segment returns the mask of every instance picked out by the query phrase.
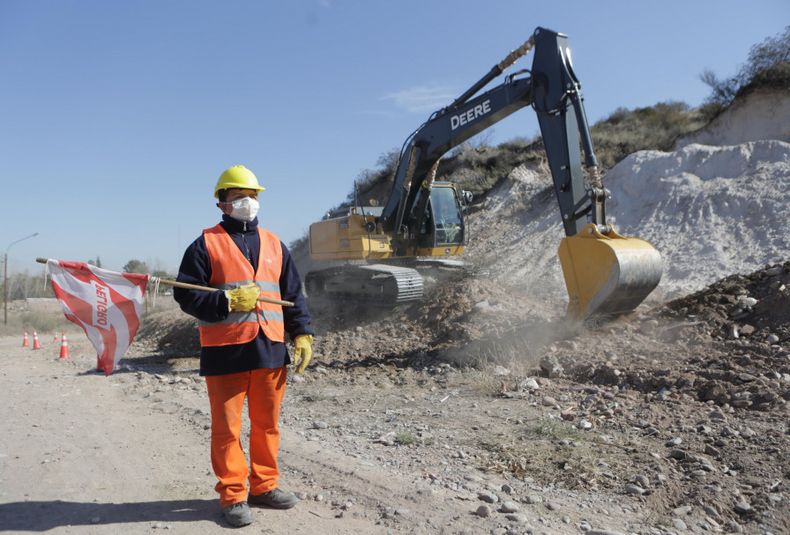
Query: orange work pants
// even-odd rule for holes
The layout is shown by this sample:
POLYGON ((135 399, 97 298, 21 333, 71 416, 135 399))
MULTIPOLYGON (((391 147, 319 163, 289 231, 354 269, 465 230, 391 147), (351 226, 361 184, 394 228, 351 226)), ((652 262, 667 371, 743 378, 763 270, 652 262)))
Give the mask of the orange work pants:
POLYGON ((211 411, 211 459, 213 468, 218 480, 215 490, 220 494, 220 502, 223 507, 247 500, 247 482, 249 477, 249 492, 256 495, 276 489, 279 475, 277 464, 277 456, 279 444, 279 423, 280 407, 285 391, 287 367, 272 369, 261 369, 219 376, 205 376, 211 411), (247 464, 241 442, 241 428, 243 407, 245 398, 247 398, 250 427, 250 471, 247 464))

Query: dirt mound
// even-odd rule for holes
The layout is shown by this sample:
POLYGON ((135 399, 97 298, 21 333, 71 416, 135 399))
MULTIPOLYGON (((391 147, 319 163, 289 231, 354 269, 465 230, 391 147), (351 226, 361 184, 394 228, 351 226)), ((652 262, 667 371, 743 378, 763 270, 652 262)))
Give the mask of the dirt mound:
POLYGON ((579 336, 559 342, 548 348, 541 361, 541 372, 569 377, 576 381, 632 389, 664 398, 687 395, 694 399, 726 407, 767 411, 777 408, 784 411, 790 398, 790 352, 783 345, 790 343, 790 261, 743 276, 739 275, 727 277, 694 294, 659 307, 638 318, 623 318, 607 326, 605 330, 588 330, 579 336))
POLYGON ((693 143, 709 145, 733 145, 751 141, 772 139, 790 142, 790 124, 787 120, 790 115, 790 92, 771 89, 758 89, 735 101, 708 125, 702 129, 680 139, 676 144, 676 150, 693 143))
POLYGON ((164 356, 180 357, 197 356, 200 352, 200 346, 196 319, 183 313, 176 309, 147 314, 143 319, 135 341, 136 346, 149 349, 164 356))
POLYGON ((716 339, 742 339, 751 343, 781 344, 790 342, 790 261, 762 269, 747 275, 735 275, 725 278, 694 294, 667 303, 665 317, 689 318, 704 322, 710 330, 710 335, 716 339))

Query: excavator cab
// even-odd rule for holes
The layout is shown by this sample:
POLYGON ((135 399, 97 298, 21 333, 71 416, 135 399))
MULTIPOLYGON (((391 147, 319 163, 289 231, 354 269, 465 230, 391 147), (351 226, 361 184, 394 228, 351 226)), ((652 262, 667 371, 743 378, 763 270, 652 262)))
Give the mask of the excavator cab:
POLYGON ((420 202, 419 196, 416 203, 417 207, 425 206, 425 211, 419 225, 417 240, 417 256, 442 256, 458 254, 457 248, 464 246, 466 241, 464 220, 461 201, 458 195, 458 191, 451 183, 443 182, 434 182, 430 190, 424 189, 417 195, 421 196, 427 191, 431 191, 426 203, 420 202))

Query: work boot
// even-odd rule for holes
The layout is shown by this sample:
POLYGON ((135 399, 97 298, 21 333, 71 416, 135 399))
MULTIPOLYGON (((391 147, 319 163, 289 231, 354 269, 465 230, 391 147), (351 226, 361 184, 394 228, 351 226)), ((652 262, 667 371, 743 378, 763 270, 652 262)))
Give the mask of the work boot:
POLYGON ((251 524, 253 520, 250 508, 246 502, 238 502, 222 508, 222 514, 226 521, 233 527, 242 527, 251 524))
POLYGON ((294 507, 300 500, 293 494, 276 488, 272 490, 258 495, 250 495, 248 498, 249 503, 253 505, 264 506, 277 509, 288 509, 294 507))

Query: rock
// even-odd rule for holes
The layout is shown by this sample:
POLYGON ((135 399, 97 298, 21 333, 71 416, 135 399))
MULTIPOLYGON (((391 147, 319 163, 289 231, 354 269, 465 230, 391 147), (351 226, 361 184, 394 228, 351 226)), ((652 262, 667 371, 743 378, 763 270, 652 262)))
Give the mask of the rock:
POLYGON ((728 426, 724 426, 726 427, 723 427, 720 433, 722 437, 736 437, 740 435, 740 432, 728 426))
POLYGON ((526 516, 522 514, 511 513, 511 514, 504 515, 506 519, 512 522, 523 524, 527 523, 528 520, 526 516))
POLYGON ((547 355, 540 359, 539 366, 544 376, 551 377, 557 377, 563 374, 563 367, 559 363, 556 357, 552 355, 547 355))
POLYGON ((499 501, 499 499, 495 494, 487 492, 481 492, 479 493, 478 494, 478 499, 487 503, 491 503, 491 504, 495 503, 499 501))
POLYGON ((707 504, 703 504, 702 507, 706 514, 712 517, 717 518, 720 516, 719 511, 715 508, 707 504))
POLYGON ((767 336, 766 341, 767 343, 772 344, 776 344, 780 341, 778 336, 774 334, 771 334, 767 336))
POLYGON ((475 514, 480 517, 485 518, 490 516, 491 512, 490 508, 487 505, 483 504, 476 509, 475 514))
POLYGON ((493 375, 496 376, 506 376, 510 374, 510 370, 500 365, 496 365, 493 371, 493 375))
POLYGON ((548 396, 544 396, 541 400, 541 404, 544 406, 549 406, 549 407, 558 405, 557 404, 557 400, 552 397, 548 396))
POLYGON ((543 502, 543 498, 540 495, 536 494, 531 494, 527 496, 526 496, 523 501, 528 504, 539 504, 543 502))
POLYGON ((523 381, 519 385, 521 390, 525 390, 530 391, 536 390, 540 388, 538 382, 533 378, 528 378, 523 381))
POLYGON ((751 506, 747 501, 741 500, 735 504, 734 511, 740 515, 746 515, 752 512, 751 506))
POLYGON ((737 304, 740 306, 746 308, 750 308, 756 305, 758 301, 755 298, 746 296, 739 296, 737 304))
POLYGON ((587 535, 624 535, 623 533, 615 531, 594 529, 595 530, 591 530, 587 531, 587 535))
POLYGON ((679 446, 683 441, 681 437, 674 437, 666 442, 664 446, 670 447, 679 446))
POLYGON ((641 495, 645 494, 645 489, 644 489, 638 485, 631 483, 624 485, 624 490, 626 494, 633 495, 641 495))
POLYGON ((592 423, 585 419, 582 419, 579 424, 579 428, 583 430, 587 430, 592 429, 593 425, 592 423))
POLYGON ((374 442, 389 446, 393 446, 395 443, 395 434, 393 431, 381 436, 377 439, 374 442))
POLYGON ((640 474, 634 477, 634 481, 632 481, 643 488, 647 488, 650 486, 650 482, 648 477, 640 474))
POLYGON ((740 336, 738 326, 734 324, 730 324, 727 330, 728 336, 728 337, 732 339, 739 339, 740 336))
POLYGON ((503 502, 499 510, 500 512, 505 513, 514 513, 519 511, 519 506, 513 501, 508 500, 508 501, 503 502))
POLYGON ((508 484, 506 483, 501 485, 501 491, 507 494, 512 494, 513 492, 513 488, 508 484))
POLYGON ((675 516, 683 516, 688 515, 692 511, 692 507, 690 506, 681 506, 672 510, 672 514, 675 516))
POLYGON ((677 529, 683 531, 687 529, 687 527, 686 523, 682 520, 678 518, 676 518, 672 520, 673 526, 677 529))
POLYGON ((721 456, 721 452, 719 450, 712 446, 708 444, 706 444, 704 448, 704 453, 708 455, 710 455, 717 458, 721 456))
POLYGON ((672 449, 669 454, 669 457, 673 459, 680 460, 685 460, 689 458, 689 454, 685 451, 681 449, 672 449))
POLYGON ((739 334, 742 335, 747 336, 753 334, 756 330, 757 329, 753 326, 748 324, 743 324, 739 329, 739 334))
POLYGON ((329 427, 327 423, 323 421, 314 421, 312 424, 313 429, 316 429, 321 430, 326 429, 329 427))

